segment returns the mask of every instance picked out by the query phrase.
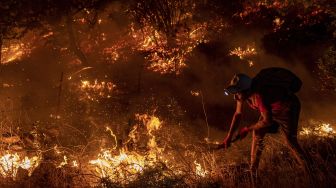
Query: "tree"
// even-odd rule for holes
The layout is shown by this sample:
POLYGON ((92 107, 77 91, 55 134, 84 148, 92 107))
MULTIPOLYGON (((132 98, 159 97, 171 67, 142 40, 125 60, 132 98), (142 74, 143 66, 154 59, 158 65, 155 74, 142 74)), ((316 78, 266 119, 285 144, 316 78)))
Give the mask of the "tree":
POLYGON ((148 24, 154 27, 158 31, 162 32, 165 34, 168 46, 174 46, 177 32, 182 29, 188 29, 188 22, 193 15, 193 11, 195 7, 195 2, 191 0, 138 0, 134 0, 131 4, 130 11, 135 21, 141 25, 145 25, 148 24))
MULTIPOLYGON (((101 11, 107 3, 112 2, 107 0, 48 0, 44 6, 46 11, 45 14, 44 24, 48 27, 53 29, 56 33, 60 31, 60 28, 64 28, 68 38, 69 46, 70 50, 76 55, 83 65, 88 65, 89 63, 88 59, 86 55, 81 48, 78 41, 78 37, 76 31, 74 27, 74 18, 79 15, 83 16, 87 22, 88 27, 92 27, 96 24, 98 16, 99 11, 101 11)), ((63 33, 58 33, 59 35, 63 35, 63 33)))
MULTIPOLYGON (((6 40, 18 39, 25 35, 28 31, 40 25, 40 20, 43 9, 39 6, 35 6, 28 0, 14 0, 10 1, 9 0, 5 1, 0 1, 0 62, 1 60, 1 55, 3 42, 6 40)), ((34 2, 38 4, 40 2, 34 2)))
POLYGON ((18 39, 24 36, 29 31, 35 28, 49 27, 55 29, 61 25, 65 25, 68 37, 69 45, 72 52, 81 60, 83 64, 88 64, 87 58, 80 48, 77 41, 76 33, 73 27, 73 20, 75 16, 84 12, 90 12, 90 14, 85 14, 88 25, 91 27, 96 24, 98 12, 104 7, 104 5, 111 1, 105 0, 36 0, 32 1, 28 0, 8 0, 6 1, 0 1, 0 58, 1 56, 1 48, 4 40, 9 40, 18 39))

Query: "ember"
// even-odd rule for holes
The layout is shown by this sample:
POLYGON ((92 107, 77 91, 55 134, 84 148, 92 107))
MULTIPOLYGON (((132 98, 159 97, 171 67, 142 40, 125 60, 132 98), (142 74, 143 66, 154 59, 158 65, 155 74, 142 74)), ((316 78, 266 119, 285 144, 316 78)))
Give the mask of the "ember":
POLYGON ((254 64, 255 63, 251 60, 250 59, 251 57, 256 55, 257 53, 255 49, 255 48, 248 46, 247 45, 246 49, 244 49, 240 47, 233 49, 235 50, 230 51, 229 55, 233 55, 237 56, 241 59, 244 60, 244 59, 248 61, 249 66, 252 67, 254 64))
POLYGON ((93 101, 98 101, 103 98, 111 98, 113 93, 113 92, 117 92, 117 86, 111 82, 107 81, 99 81, 96 79, 92 82, 88 80, 82 80, 80 81, 80 85, 75 89, 78 91, 80 91, 81 99, 85 100, 87 99, 93 101))

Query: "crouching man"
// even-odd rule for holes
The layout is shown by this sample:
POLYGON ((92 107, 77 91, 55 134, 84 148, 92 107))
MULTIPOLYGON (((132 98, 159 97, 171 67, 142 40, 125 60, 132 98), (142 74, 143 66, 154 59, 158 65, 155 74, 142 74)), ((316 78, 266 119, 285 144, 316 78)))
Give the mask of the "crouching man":
POLYGON ((297 136, 299 115, 300 113, 300 102, 298 98, 294 93, 301 89, 302 81, 287 69, 279 68, 267 68, 269 69, 264 69, 252 79, 244 74, 238 74, 234 76, 229 85, 225 90, 226 95, 233 94, 236 102, 236 110, 233 116, 228 134, 224 140, 223 145, 224 147, 228 147, 231 143, 234 130, 238 127, 241 119, 243 104, 246 103, 252 108, 260 112, 260 118, 256 123, 248 127, 244 127, 240 129, 239 134, 240 138, 244 138, 250 132, 252 132, 251 159, 250 169, 251 169, 253 180, 256 176, 261 154, 264 147, 263 141, 266 134, 269 133, 277 133, 279 129, 283 137, 283 140, 290 150, 292 154, 302 168, 304 168, 307 173, 309 173, 311 158, 306 154, 298 143, 297 136))

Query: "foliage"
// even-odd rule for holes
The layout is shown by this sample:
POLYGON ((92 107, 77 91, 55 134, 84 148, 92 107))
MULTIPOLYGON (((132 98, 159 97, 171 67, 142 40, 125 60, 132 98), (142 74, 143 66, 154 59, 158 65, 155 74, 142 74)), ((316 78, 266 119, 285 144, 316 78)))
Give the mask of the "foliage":
POLYGON ((326 50, 325 54, 318 60, 317 65, 319 71, 319 75, 322 82, 322 87, 321 89, 325 90, 329 90, 336 91, 336 51, 335 47, 330 47, 330 48, 326 50))

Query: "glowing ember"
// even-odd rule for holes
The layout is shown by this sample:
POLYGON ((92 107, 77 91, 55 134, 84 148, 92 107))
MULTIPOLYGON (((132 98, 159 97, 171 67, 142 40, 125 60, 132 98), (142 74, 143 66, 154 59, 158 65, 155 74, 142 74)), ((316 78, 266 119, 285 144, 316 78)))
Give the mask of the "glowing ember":
POLYGON ((200 95, 200 92, 198 91, 190 91, 191 95, 196 96, 196 97, 200 95))
POLYGON ((88 80, 82 80, 80 83, 79 87, 77 88, 76 89, 80 91, 81 99, 89 99, 89 100, 98 102, 100 100, 98 99, 107 98, 111 98, 112 92, 115 92, 117 86, 111 82, 107 81, 98 81, 97 79, 93 82, 92 82, 88 80))
POLYGON ((273 21, 274 25, 274 31, 275 31, 281 28, 281 27, 284 22, 285 21, 280 19, 282 18, 277 18, 279 17, 275 18, 273 21))
POLYGON ((86 70, 94 68, 92 67, 85 67, 81 69, 72 74, 70 74, 72 75, 68 77, 68 80, 70 80, 76 75, 86 70))
POLYGON ((72 160, 72 167, 78 167, 78 163, 75 159, 73 162, 72 160))
POLYGON ((239 57, 241 59, 243 59, 248 56, 255 55, 256 55, 256 53, 255 49, 248 46, 247 47, 246 49, 242 49, 241 47, 235 48, 234 50, 230 51, 230 54, 228 55, 235 55, 239 57))
POLYGON ((67 156, 63 156, 63 160, 64 159, 57 167, 58 168, 60 168, 68 164, 68 160, 67 156))
POLYGON ((0 172, 3 176, 4 177, 8 177, 15 178, 17 174, 18 169, 20 168, 24 169, 28 171, 28 175, 30 176, 36 167, 40 164, 41 158, 40 156, 34 156, 30 158, 26 156, 22 159, 21 158, 17 153, 11 154, 13 153, 7 153, 0 158, 0 172))
POLYGON ((254 64, 255 63, 251 60, 249 59, 253 56, 257 54, 257 53, 254 47, 253 47, 248 46, 244 49, 240 47, 236 48, 235 49, 230 51, 229 55, 232 56, 237 56, 242 60, 247 60, 249 66, 252 67, 254 64))
POLYGON ((117 48, 111 47, 107 48, 104 48, 103 53, 103 54, 106 58, 106 60, 115 61, 117 61, 120 57, 119 53, 117 52, 117 48))

